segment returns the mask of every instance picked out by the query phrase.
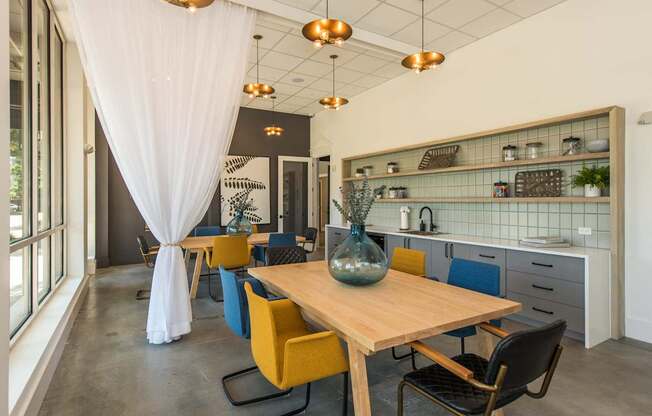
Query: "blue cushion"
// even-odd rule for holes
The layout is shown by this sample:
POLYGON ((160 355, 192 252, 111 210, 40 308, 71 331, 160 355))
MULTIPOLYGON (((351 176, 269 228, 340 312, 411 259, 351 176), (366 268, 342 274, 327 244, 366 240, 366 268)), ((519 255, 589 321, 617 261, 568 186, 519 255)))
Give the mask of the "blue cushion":
POLYGON ((287 247, 296 246, 296 234, 292 232, 286 233, 273 233, 269 235, 269 239, 268 246, 271 247, 287 247))
POLYGON ((265 246, 255 245, 253 248, 253 256, 256 261, 265 262, 265 246))
POLYGON ((238 279, 235 273, 227 270, 220 266, 220 275, 223 289, 224 307, 224 317, 227 324, 232 331, 237 335, 244 338, 250 338, 250 331, 248 305, 244 285, 247 282, 251 284, 255 293, 263 297, 267 297, 267 294, 261 282, 256 279, 250 277, 242 279, 238 279))
MULTIPOLYGON (((449 271, 448 284, 494 296, 500 296, 500 267, 495 265, 457 258, 453 258, 449 271)), ((446 335, 462 338, 472 336, 476 334, 475 326, 470 326, 447 332, 446 335)), ((501 325, 500 320, 494 320, 490 322, 497 327, 501 325)))
POLYGON ((219 226, 196 226, 193 232, 193 236, 197 237, 202 236, 211 236, 220 235, 221 231, 219 226))

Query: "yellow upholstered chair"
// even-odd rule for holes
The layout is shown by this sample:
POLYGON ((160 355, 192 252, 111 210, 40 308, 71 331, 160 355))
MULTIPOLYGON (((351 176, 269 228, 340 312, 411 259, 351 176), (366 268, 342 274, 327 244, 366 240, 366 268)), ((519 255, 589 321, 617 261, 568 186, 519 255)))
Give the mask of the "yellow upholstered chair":
POLYGON ((344 374, 344 384, 343 415, 347 414, 348 390, 348 364, 338 337, 331 331, 311 333, 302 317, 298 307, 288 299, 270 300, 257 295, 249 282, 244 284, 249 306, 252 354, 256 364, 265 378, 279 389, 284 390, 307 384, 305 404, 300 408, 282 416, 299 414, 307 408, 310 397, 310 383, 333 375, 344 374))
MULTIPOLYGON (((247 235, 223 235, 214 237, 213 244, 211 249, 205 249, 205 260, 209 270, 208 280, 209 282, 209 293, 211 293, 210 289, 211 279, 211 270, 219 268, 221 266, 225 269, 235 271, 245 269, 250 263, 250 254, 247 242, 247 235)), ((223 299, 212 298, 220 303, 223 299)))
MULTIPOLYGON (((399 271, 422 277, 426 277, 426 254, 423 252, 418 250, 396 247, 393 252, 390 268, 399 271)), ((395 360, 400 360, 409 357, 411 358, 412 366, 416 371, 415 354, 413 349, 411 348, 409 353, 398 355, 395 348, 392 346, 392 355, 395 360)))
POLYGON ((426 256, 424 252, 418 250, 396 247, 394 249, 390 268, 399 271, 422 277, 426 277, 426 256))

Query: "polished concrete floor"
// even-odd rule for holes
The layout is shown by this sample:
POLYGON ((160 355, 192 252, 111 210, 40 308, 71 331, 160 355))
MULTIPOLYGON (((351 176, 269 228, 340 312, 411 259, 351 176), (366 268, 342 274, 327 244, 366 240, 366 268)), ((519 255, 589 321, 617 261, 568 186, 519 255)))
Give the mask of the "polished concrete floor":
MULTIPOLYGON (((222 306, 208 298, 206 282, 202 282, 198 298, 193 303, 194 321, 191 333, 178 342, 161 346, 148 345, 145 336, 147 300, 135 300, 136 289, 149 286, 152 271, 140 265, 102 269, 93 279, 40 412, 40 416, 194 415, 279 415, 301 404, 304 388, 297 389, 290 397, 242 408, 234 408, 225 399, 220 382, 222 375, 252 365, 248 342, 231 334, 223 319, 222 306)), ((614 415, 652 415, 652 351, 644 345, 611 341, 587 351, 576 341, 564 340, 565 349, 548 396, 542 400, 523 398, 504 409, 507 416, 614 415)), ((402 375, 409 370, 409 362, 394 362, 388 352, 383 352, 367 359, 373 415, 396 415, 396 387, 402 375)), ((339 377, 314 383, 311 405, 306 412, 310 415, 338 415, 341 404, 341 381, 339 377)), ((239 398, 273 389, 256 374, 238 380, 233 387, 239 398)), ((447 414, 421 398, 408 393, 406 415, 442 415, 447 414)), ((449 337, 441 336, 428 341, 446 353, 456 354, 458 342, 449 337)), ((420 357, 420 366, 428 362, 420 357)), ((518 327, 508 323, 508 330, 518 327)))

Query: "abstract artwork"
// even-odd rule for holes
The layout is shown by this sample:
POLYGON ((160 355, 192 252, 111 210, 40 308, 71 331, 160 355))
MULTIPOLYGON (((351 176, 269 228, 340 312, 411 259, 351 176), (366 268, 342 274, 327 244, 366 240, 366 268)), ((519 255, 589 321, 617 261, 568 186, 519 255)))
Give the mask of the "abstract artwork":
MULTIPOLYGON (((224 202, 237 195, 245 193, 251 189, 250 196, 254 202, 253 204, 258 210, 250 212, 245 211, 245 215, 252 224, 270 224, 270 178, 269 157, 241 156, 227 156, 225 161, 221 179, 221 195, 224 202)), ((227 224, 235 214, 229 210, 228 204, 224 204, 221 211, 221 218, 222 224, 227 224)))

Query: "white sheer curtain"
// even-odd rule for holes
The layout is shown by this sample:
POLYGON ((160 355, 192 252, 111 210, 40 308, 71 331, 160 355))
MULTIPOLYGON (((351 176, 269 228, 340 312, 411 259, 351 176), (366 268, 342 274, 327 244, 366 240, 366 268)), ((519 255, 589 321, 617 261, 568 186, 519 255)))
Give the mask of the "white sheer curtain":
POLYGON ((147 325, 147 336, 150 343, 164 343, 190 332, 192 318, 185 266, 179 244, 204 215, 216 190, 223 160, 229 147, 238 111, 248 53, 255 23, 255 13, 250 9, 221 0, 193 14, 159 0, 70 0, 71 12, 76 32, 77 41, 92 97, 111 149, 132 197, 152 232, 161 244, 154 272, 147 325))

